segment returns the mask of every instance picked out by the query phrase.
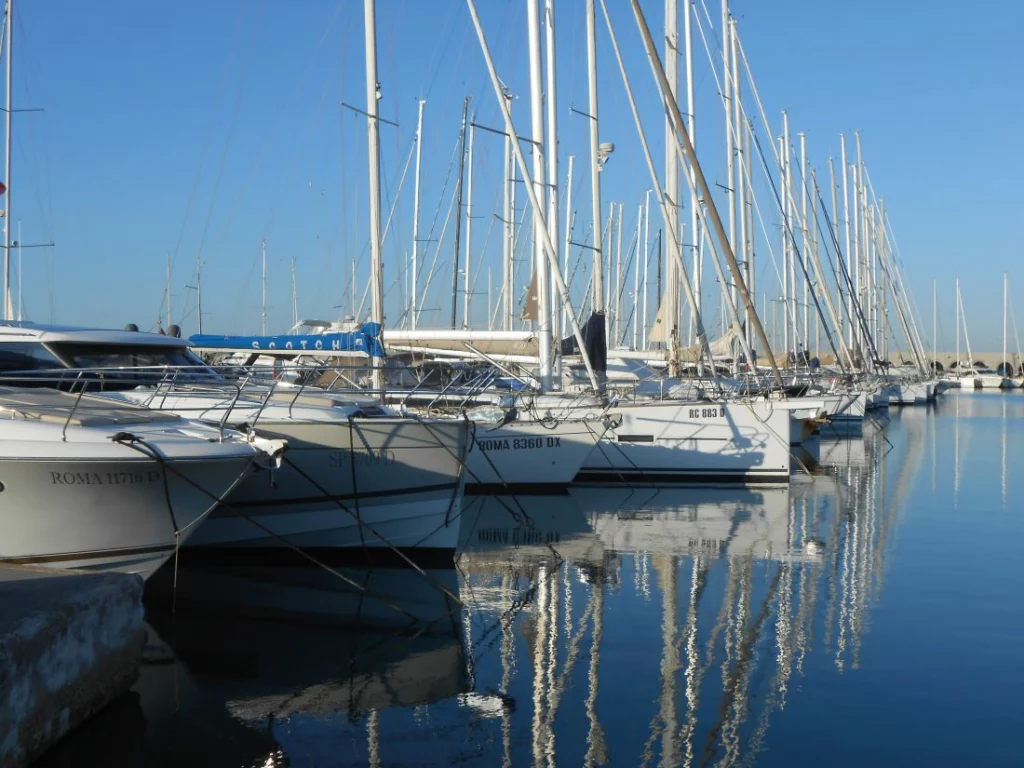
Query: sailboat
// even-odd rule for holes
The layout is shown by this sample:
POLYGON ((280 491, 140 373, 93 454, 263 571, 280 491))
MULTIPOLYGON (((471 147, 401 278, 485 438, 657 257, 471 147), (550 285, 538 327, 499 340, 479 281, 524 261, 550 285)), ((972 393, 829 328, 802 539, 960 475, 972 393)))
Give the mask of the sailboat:
MULTIPOLYGON (((621 423, 603 437, 582 467, 576 482, 740 481, 784 482, 788 479, 791 418, 789 411, 776 403, 725 401, 715 398, 682 398, 670 391, 651 393, 625 393, 619 397, 606 398, 602 385, 603 370, 593 371, 587 345, 574 326, 575 345, 595 394, 586 399, 576 392, 563 394, 545 391, 525 398, 541 410, 558 399, 584 412, 601 406, 621 423)), ((527 185, 535 226, 535 237, 548 258, 536 260, 538 275, 549 267, 564 305, 568 301, 558 267, 558 261, 545 225, 545 212, 533 190, 527 185)), ((474 12, 474 24, 520 171, 527 173, 526 160, 518 146, 516 134, 479 20, 474 12)), ((602 246, 599 226, 594 231, 593 305, 603 354, 602 246)), ((588 78, 592 101, 589 108, 593 125, 597 123, 594 3, 587 3, 588 78)), ((598 163, 596 131, 591 131, 592 163, 598 163)), ((539 93, 539 76, 532 67, 531 90, 539 93)), ((593 185, 595 192, 595 211, 600 211, 598 185, 593 185)), ((711 196, 706 194, 710 214, 717 216, 711 196)), ((695 164, 700 183, 706 187, 706 181, 695 164)), ((533 145, 536 169, 539 148, 533 145)), ((544 309, 546 300, 537 302, 544 309)), ((679 247, 670 239, 670 247, 679 247)), ((659 204, 666 205, 659 194, 659 204)))
MULTIPOLYGON (((960 288, 959 280, 957 280, 957 295, 959 315, 962 325, 968 353, 967 374, 963 374, 963 363, 958 360, 958 373, 961 379, 961 388, 966 390, 975 389, 1001 389, 1007 387, 1007 380, 1001 371, 996 371, 973 360, 960 288)), ((1003 346, 1003 357, 1005 360, 1006 334, 1006 299, 1004 291, 1004 323, 1003 346)))
POLYGON ((956 282, 957 310, 957 345, 956 376, 960 383, 960 389, 966 392, 979 388, 975 366, 972 355, 963 306, 959 278, 956 282), (959 337, 961 329, 963 330, 968 360, 967 364, 960 358, 959 337))
MULTIPOLYGON (((1010 389, 1021 388, 1024 383, 1024 376, 1018 369, 1021 363, 1019 343, 1016 356, 1016 363, 1010 361, 1007 355, 1007 330, 1009 306, 1009 290, 1008 275, 1004 272, 1003 289, 1003 338, 1002 361, 997 370, 1003 377, 1003 389, 1010 389)), ((1014 331, 1016 336, 1016 324, 1014 324, 1014 331)))

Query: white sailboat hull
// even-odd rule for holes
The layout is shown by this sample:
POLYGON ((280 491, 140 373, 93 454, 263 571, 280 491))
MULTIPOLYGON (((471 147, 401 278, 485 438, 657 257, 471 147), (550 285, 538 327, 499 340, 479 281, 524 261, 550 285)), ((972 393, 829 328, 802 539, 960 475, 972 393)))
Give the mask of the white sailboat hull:
POLYGON ((887 410, 890 403, 889 389, 884 387, 878 391, 870 393, 866 399, 866 410, 872 411, 887 410))
POLYGON ((631 403, 610 409, 610 415, 621 415, 622 423, 599 442, 576 478, 579 483, 653 483, 676 482, 729 483, 785 483, 789 480, 791 423, 790 412, 769 401, 740 402, 686 402, 657 401, 648 403, 631 403))
POLYGON ((927 382, 896 382, 889 385, 888 389, 890 405, 910 405, 927 403, 934 399, 935 389, 934 384, 927 382))
POLYGON ((346 416, 346 411, 334 408, 331 392, 309 390, 291 397, 282 393, 265 406, 251 398, 233 399, 219 394, 174 392, 156 397, 146 392, 115 393, 111 397, 142 399, 151 407, 194 416, 209 422, 250 423, 262 437, 286 440, 288 447, 281 469, 248 479, 210 517, 189 543, 192 548, 230 548, 238 558, 242 549, 301 547, 335 559, 342 554, 335 550, 378 550, 377 559, 386 551, 405 550, 423 560, 450 559, 456 545, 469 427, 465 421, 456 419, 416 419, 397 416, 346 416))
POLYGON ((517 420, 503 425, 491 426, 480 423, 474 425, 466 463, 466 492, 554 491, 564 489, 572 482, 606 429, 604 423, 598 420, 566 419, 546 422, 517 420))
POLYGON ((981 374, 976 379, 976 386, 980 389, 990 389, 990 390, 1007 388, 1008 379, 998 374, 981 374))
POLYGON ((830 401, 829 422, 821 431, 823 436, 849 435, 858 434, 863 428, 863 424, 868 407, 870 394, 864 391, 832 396, 839 401, 830 401))
POLYGON ((792 397, 773 402, 772 408, 786 410, 790 413, 791 426, 790 433, 790 445, 813 449, 818 437, 820 427, 824 425, 829 412, 841 408, 846 399, 837 395, 810 395, 808 396, 792 397))

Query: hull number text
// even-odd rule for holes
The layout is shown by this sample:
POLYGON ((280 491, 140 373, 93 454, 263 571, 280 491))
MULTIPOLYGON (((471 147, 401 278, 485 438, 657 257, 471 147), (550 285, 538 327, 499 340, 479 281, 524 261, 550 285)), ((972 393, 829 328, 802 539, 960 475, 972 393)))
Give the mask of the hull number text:
POLYGON ((383 450, 357 451, 330 451, 328 455, 329 467, 349 467, 349 461, 354 462, 356 466, 392 466, 397 458, 392 450, 383 450))
POLYGON ((480 439, 476 442, 483 451, 518 450, 530 450, 544 448, 561 448, 560 437, 536 437, 534 438, 519 438, 509 439, 505 438, 485 439, 480 439))
POLYGON ((705 407, 701 408, 689 408, 689 418, 697 419, 698 418, 715 418, 724 416, 724 407, 705 407))
POLYGON ((137 471, 131 472, 126 471, 118 472, 66 472, 50 471, 52 485, 126 485, 158 482, 162 476, 159 470, 149 470, 144 472, 137 471))

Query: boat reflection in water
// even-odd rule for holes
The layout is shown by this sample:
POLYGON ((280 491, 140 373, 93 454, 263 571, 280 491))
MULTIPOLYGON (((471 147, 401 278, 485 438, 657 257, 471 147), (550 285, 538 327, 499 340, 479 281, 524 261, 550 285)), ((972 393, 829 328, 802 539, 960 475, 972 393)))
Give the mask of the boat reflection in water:
POLYGON ((288 549, 274 553, 272 565, 256 565, 248 557, 238 562, 218 564, 193 559, 195 553, 182 550, 177 574, 171 566, 158 572, 147 586, 147 599, 151 605, 186 607, 193 611, 210 612, 226 609, 233 616, 294 620, 341 626, 347 625, 370 626, 387 630, 428 631, 440 620, 458 621, 458 576, 452 567, 414 570, 410 567, 383 567, 361 568, 317 564, 288 549))
POLYGON ((408 710, 467 692, 466 664, 459 628, 459 606, 443 591, 458 592, 454 570, 427 572, 435 584, 413 569, 345 570, 355 583, 371 585, 373 594, 363 594, 360 606, 351 586, 317 567, 205 568, 183 566, 178 574, 179 596, 175 606, 162 599, 160 578, 147 595, 148 642, 140 677, 129 693, 64 742, 45 765, 289 765, 321 741, 341 739, 357 764, 366 763, 379 749, 379 722, 384 709, 408 710), (427 601, 429 591, 441 596, 427 601))
POLYGON ((858 671, 870 615, 881 594, 889 541, 906 490, 920 468, 927 420, 887 436, 867 429, 859 444, 824 451, 816 474, 797 477, 789 486, 761 488, 575 488, 561 497, 476 497, 465 504, 455 569, 423 575, 413 570, 339 571, 374 594, 364 593, 332 571, 313 568, 201 568, 183 556, 179 567, 177 614, 150 609, 151 644, 167 643, 167 665, 147 665, 132 694, 132 718, 105 721, 107 738, 83 745, 84 728, 59 753, 68 765, 85 755, 95 764, 176 765, 199 753, 210 764, 269 765, 749 765, 760 756, 789 764, 795 731, 811 731, 832 715, 819 705, 871 676, 858 671), (144 735, 133 741, 116 737, 119 728, 144 735))
POLYGON ((868 431, 857 447, 825 456, 822 474, 799 479, 787 487, 752 489, 652 489, 572 488, 570 497, 525 500, 521 511, 507 501, 490 500, 463 521, 462 598, 467 604, 465 631, 475 694, 492 705, 462 701, 468 737, 483 756, 481 764, 663 765, 736 764, 752 760, 768 746, 772 720, 815 674, 814 684, 830 685, 837 674, 857 669, 870 608, 881 594, 886 546, 903 488, 921 463, 914 440, 897 446, 896 479, 885 477, 885 438, 868 431))
POLYGON ((569 560, 576 562, 602 562, 602 546, 592 527, 590 520, 571 495, 561 495, 520 497, 512 496, 483 496, 464 499, 457 562, 459 570, 465 573, 487 573, 502 565, 513 564, 519 567, 569 560))

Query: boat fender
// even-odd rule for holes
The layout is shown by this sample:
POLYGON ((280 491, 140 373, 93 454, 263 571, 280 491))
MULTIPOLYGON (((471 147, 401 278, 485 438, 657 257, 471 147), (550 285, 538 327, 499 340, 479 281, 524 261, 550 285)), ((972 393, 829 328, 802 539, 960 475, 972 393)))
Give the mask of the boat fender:
POLYGON ((250 428, 245 434, 247 441, 257 449, 258 453, 253 463, 259 468, 272 471, 280 468, 288 445, 287 440, 281 439, 273 439, 261 437, 250 428))

